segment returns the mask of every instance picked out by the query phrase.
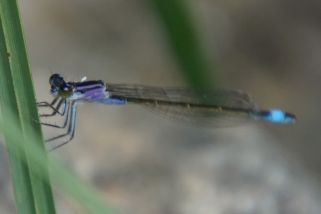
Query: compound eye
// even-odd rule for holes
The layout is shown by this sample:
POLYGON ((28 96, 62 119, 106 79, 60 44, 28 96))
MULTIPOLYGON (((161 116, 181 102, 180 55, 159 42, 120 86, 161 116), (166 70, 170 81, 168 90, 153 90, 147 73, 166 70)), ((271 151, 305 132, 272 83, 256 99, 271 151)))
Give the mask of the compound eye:
POLYGON ((54 74, 49 78, 49 82, 51 86, 58 87, 58 88, 64 85, 65 83, 64 78, 59 74, 54 74))

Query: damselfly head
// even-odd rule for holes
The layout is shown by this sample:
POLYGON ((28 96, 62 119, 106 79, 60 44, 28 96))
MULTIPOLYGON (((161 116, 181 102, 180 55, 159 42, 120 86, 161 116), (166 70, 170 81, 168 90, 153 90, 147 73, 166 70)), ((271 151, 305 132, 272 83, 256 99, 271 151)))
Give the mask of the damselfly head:
POLYGON ((63 77, 59 74, 52 74, 49 79, 49 84, 50 82, 51 87, 50 91, 53 96, 64 95, 69 92, 71 91, 71 86, 67 83, 65 81, 63 77))

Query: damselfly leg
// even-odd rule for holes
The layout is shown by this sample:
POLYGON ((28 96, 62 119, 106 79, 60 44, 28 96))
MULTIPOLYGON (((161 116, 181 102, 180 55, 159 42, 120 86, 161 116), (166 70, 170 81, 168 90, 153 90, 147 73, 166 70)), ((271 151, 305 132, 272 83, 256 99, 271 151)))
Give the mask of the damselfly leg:
MULTIPOLYGON (((44 141, 47 143, 49 143, 57 140, 61 140, 63 138, 68 137, 67 139, 63 141, 59 141, 59 144, 55 145, 54 147, 50 148, 50 151, 54 150, 66 144, 71 141, 74 137, 75 133, 76 122, 77 112, 77 104, 74 100, 73 102, 70 102, 68 108, 68 116, 66 116, 65 123, 67 127, 68 127, 66 132, 62 134, 55 136, 44 141)), ((50 124, 50 125, 50 126, 56 128, 61 128, 59 127, 54 126, 56 125, 50 124)))
POLYGON ((62 124, 60 125, 48 123, 40 122, 41 125, 48 126, 50 127, 63 129, 67 127, 69 116, 70 118, 70 111, 71 105, 65 101, 64 108, 64 109, 61 115, 59 116, 64 116, 64 120, 62 124))
POLYGON ((40 115, 40 117, 51 117, 56 115, 57 114, 63 116, 65 116, 64 115, 66 111, 66 100, 59 97, 56 97, 51 103, 45 102, 47 101, 42 102, 38 102, 37 105, 40 108, 44 108, 42 107, 49 108, 53 111, 51 113, 43 114, 40 115), (63 104, 63 109, 61 113, 60 110, 60 109, 63 104))
POLYGON ((43 102, 37 103, 38 107, 48 107, 52 109, 53 110, 52 112, 48 114, 43 114, 39 116, 42 117, 51 117, 57 115, 64 116, 64 120, 62 124, 60 125, 42 122, 40 122, 40 124, 46 126, 61 129, 63 129, 67 127, 67 131, 64 133, 51 138, 45 140, 46 144, 54 141, 58 141, 60 142, 49 150, 53 150, 65 144, 66 144, 73 139, 75 132, 76 115, 77 111, 77 106, 75 101, 69 101, 69 102, 64 99, 60 99, 58 102, 58 99, 54 99, 51 103, 45 102, 43 102), (63 138, 66 138, 64 137, 68 137, 65 141, 59 141, 63 138), (61 109, 63 104, 63 108, 61 112, 60 107, 61 109))

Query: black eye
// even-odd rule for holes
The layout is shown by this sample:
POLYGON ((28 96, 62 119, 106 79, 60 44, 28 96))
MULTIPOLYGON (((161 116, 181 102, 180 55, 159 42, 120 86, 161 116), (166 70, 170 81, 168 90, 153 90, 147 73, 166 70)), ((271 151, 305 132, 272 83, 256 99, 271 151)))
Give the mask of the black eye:
POLYGON ((49 78, 49 82, 51 86, 56 87, 62 87, 65 83, 64 78, 59 74, 54 74, 49 78))

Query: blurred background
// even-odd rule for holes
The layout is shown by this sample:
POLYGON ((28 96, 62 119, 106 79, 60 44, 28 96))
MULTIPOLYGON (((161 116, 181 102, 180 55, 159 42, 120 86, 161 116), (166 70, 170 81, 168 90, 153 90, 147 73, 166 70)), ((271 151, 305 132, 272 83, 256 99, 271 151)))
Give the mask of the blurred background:
MULTIPOLYGON (((212 80, 218 87, 245 90, 263 108, 280 107, 296 114, 298 119, 296 125, 288 126, 254 123, 225 128, 199 127, 166 119, 136 106, 119 107, 90 104, 80 106, 76 136, 71 143, 53 152, 78 176, 99 191, 106 202, 110 203, 124 213, 154 214, 167 213, 171 214, 206 213, 321 213, 321 151, 320 137, 321 117, 319 93, 321 89, 321 1, 276 0, 212 1, 206 0, 186 1, 186 5, 206 56, 213 68, 212 80)), ((101 79, 111 83, 128 83, 161 86, 187 86, 186 79, 173 53, 163 24, 153 2, 144 0, 111 0, 45 1, 30 0, 19 2, 26 42, 38 100, 50 100, 48 77, 54 73, 62 73, 67 80, 78 81, 85 75, 90 79, 101 79)), ((0 213, 15 213, 5 148, 0 143, 0 213)), ((87 213, 81 206, 68 197, 57 187, 55 191, 57 207, 57 213, 87 213)), ((54 131, 45 129, 46 137, 54 135, 54 131)))

